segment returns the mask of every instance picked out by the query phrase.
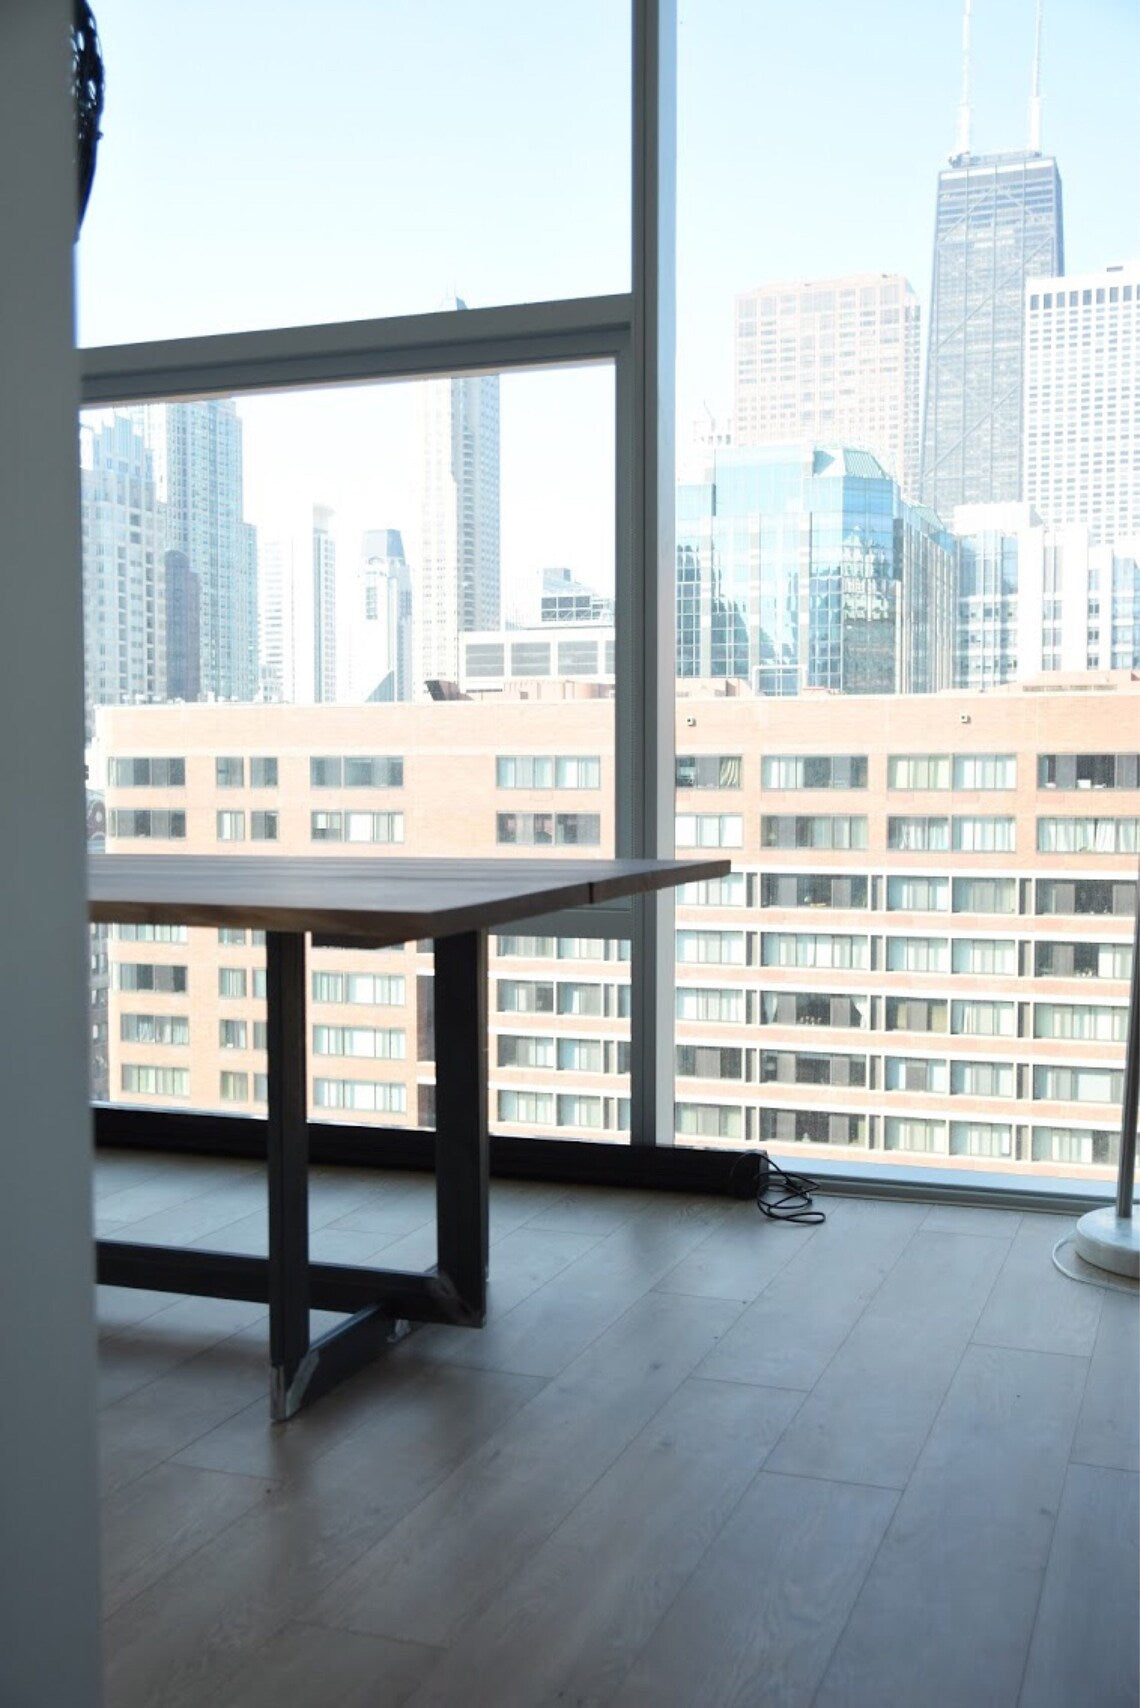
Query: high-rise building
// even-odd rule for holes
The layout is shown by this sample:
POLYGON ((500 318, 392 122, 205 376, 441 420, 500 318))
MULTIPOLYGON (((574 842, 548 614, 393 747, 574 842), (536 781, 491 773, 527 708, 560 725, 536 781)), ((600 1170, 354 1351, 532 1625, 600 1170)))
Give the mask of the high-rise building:
MULTIPOLYGON (((154 450, 156 474, 166 510, 166 548, 184 554, 189 575, 196 578, 199 598, 199 691, 202 697, 241 701, 255 699, 258 687, 257 569, 255 529, 243 517, 242 425, 233 399, 213 398, 147 408, 145 412, 147 437, 154 450)), ((189 651, 189 637, 185 634, 173 644, 189 651)))
POLYGON ((412 584, 399 529, 366 530, 362 539, 360 569, 354 596, 352 620, 352 699, 364 701, 407 701, 412 695, 412 584))
POLYGON ((903 498, 899 486, 868 451, 838 445, 794 444, 720 451, 704 482, 683 484, 678 489, 677 554, 677 674, 682 677, 737 677, 761 694, 795 695, 811 688, 846 693, 929 692, 951 685, 955 546, 935 515, 903 498))
POLYGON ((796 440, 834 441, 869 450, 910 496, 915 494, 918 451, 920 341, 920 307, 914 290, 900 274, 858 274, 835 279, 769 284, 736 296, 734 442, 739 445, 786 443, 796 440))
POLYGON ((295 673, 296 594, 293 545, 289 538, 274 538, 259 543, 258 561, 259 677, 260 696, 268 701, 292 703, 297 699, 295 673))
MULTIPOLYGON (((422 483, 420 560, 414 590, 416 613, 416 696, 422 696, 429 679, 458 680, 460 634, 499 626, 500 618, 499 481, 499 391, 498 376, 439 377, 422 383, 419 390, 422 483)), ((448 306, 465 309, 463 301, 453 298, 448 306)))
POLYGON ((334 513, 328 506, 314 504, 312 514, 313 698, 317 703, 332 703, 337 699, 337 640, 336 547, 332 529, 334 513))
POLYGON ((173 550, 164 553, 167 647, 167 697, 194 702, 200 696, 200 598, 199 581, 186 552, 173 550))
POLYGON ((1035 278, 1027 289, 1024 436, 1025 497, 1046 523, 1085 523, 1092 544, 1140 537, 1140 261, 1077 276, 1035 278))
POLYGON ((1096 545, 1090 529, 1082 523, 1044 524, 1029 504, 962 506, 954 514, 953 525, 960 549, 955 686, 973 689, 1026 680, 1048 673, 1140 669, 1140 538, 1096 545))
POLYGON ((86 721, 90 732, 94 706, 159 700, 167 694, 167 584, 163 562, 163 529, 153 458, 133 417, 118 411, 97 425, 84 426, 81 435, 81 483, 86 721))
POLYGON ((1023 357, 1026 279, 1063 273, 1061 180, 1055 160, 1032 150, 975 156, 966 149, 953 157, 938 179, 920 480, 922 499, 945 518, 959 504, 1019 501, 1022 495, 1023 357))
POLYGON ((615 620, 615 603, 614 598, 579 580, 567 568, 546 568, 541 571, 540 624, 599 624, 612 626, 615 620))

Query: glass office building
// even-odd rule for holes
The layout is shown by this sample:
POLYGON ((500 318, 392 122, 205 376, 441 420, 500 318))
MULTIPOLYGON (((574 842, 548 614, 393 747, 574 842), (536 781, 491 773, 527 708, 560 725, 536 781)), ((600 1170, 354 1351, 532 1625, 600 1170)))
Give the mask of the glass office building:
POLYGON ((679 677, 740 678, 757 694, 788 696, 810 689, 847 693, 926 692, 950 686, 956 545, 932 511, 904 502, 898 484, 869 452, 837 445, 787 445, 719 451, 704 480, 678 488, 677 581, 677 668, 679 677))
POLYGON ((1055 160, 1033 152, 955 156, 938 181, 921 466, 921 497, 944 517, 958 504, 1018 501, 1021 495, 1025 282, 1030 277, 1064 272, 1061 183, 1055 160))

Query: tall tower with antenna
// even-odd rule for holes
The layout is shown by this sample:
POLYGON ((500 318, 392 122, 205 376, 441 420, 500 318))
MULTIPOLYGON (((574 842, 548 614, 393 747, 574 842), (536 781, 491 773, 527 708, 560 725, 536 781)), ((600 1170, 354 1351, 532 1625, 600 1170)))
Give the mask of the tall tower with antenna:
POLYGON ((1037 0, 1027 148, 985 154, 973 152, 970 89, 973 3, 964 0, 962 31, 962 87, 954 152, 938 178, 920 476, 921 496, 947 521, 957 504, 1014 501, 1021 497, 1023 355, 1026 279, 1064 272, 1061 182, 1056 160, 1042 153, 1040 75, 1042 8, 1037 0))

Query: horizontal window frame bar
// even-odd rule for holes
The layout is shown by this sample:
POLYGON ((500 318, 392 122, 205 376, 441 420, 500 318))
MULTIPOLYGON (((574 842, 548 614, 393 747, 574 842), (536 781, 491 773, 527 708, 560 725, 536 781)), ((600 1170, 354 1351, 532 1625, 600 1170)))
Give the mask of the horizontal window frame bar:
POLYGON ((81 407, 105 407, 128 403, 321 387, 611 361, 630 350, 633 333, 633 298, 627 294, 289 328, 80 349, 81 407))

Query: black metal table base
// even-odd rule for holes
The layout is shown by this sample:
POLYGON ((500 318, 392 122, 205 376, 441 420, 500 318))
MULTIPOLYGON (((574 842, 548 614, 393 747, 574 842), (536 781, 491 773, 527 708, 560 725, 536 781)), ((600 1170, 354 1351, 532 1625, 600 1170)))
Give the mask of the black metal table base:
POLYGON ((267 932, 267 1152, 269 1257, 101 1240, 96 1243, 99 1282, 208 1296, 267 1301, 270 1310, 270 1412, 281 1422, 371 1361, 412 1323, 436 1322, 478 1327, 485 1321, 489 1241, 486 994, 486 952, 483 932, 464 933, 435 941, 437 1264, 421 1273, 309 1262, 308 1240, 305 938, 302 934, 267 932), (345 1311, 349 1319, 313 1341, 310 1330, 310 1310, 345 1311))

